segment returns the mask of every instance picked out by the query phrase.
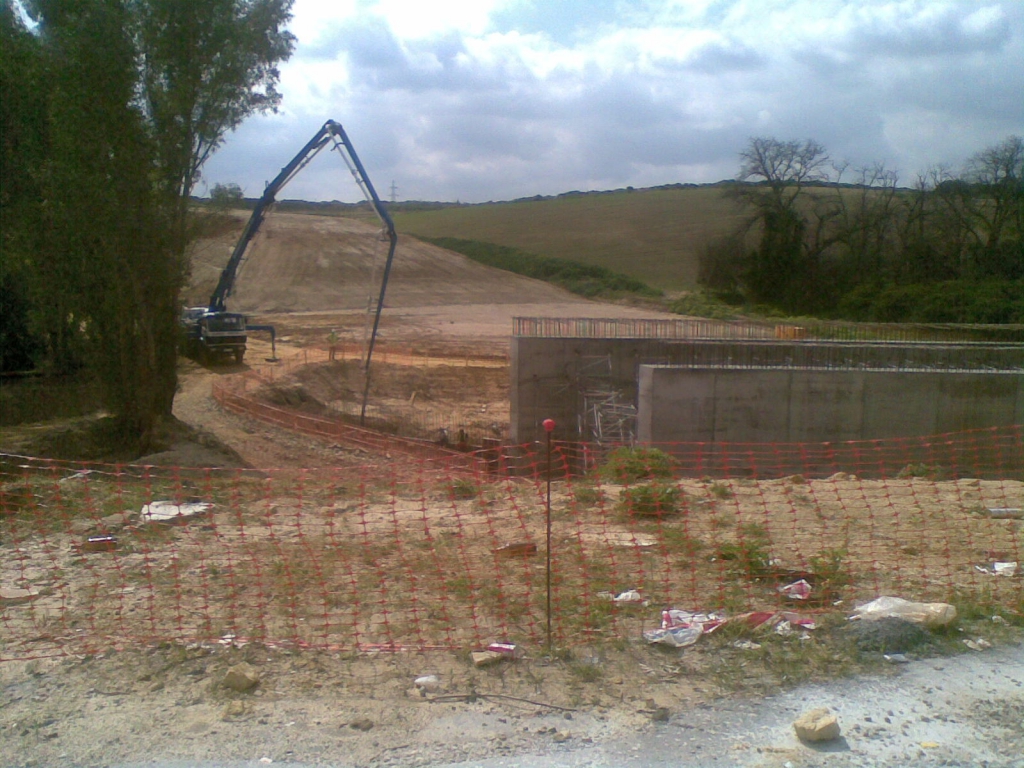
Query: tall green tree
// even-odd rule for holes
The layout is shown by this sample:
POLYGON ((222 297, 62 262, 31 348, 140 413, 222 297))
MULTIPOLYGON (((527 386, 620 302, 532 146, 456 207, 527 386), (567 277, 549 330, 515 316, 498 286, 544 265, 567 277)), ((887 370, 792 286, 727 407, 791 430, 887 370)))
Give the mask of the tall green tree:
MULTIPOLYGON (((284 30, 292 0, 35 0, 24 5, 38 23, 33 44, 39 47, 45 72, 44 146, 37 167, 23 175, 32 180, 39 194, 17 193, 25 211, 22 222, 41 221, 39 240, 23 250, 29 280, 36 288, 36 314, 66 328, 83 344, 104 385, 108 407, 118 418, 127 438, 144 450, 152 445, 161 421, 170 417, 176 383, 178 295, 187 275, 186 251, 190 229, 189 197, 205 162, 229 132, 250 114, 274 109, 279 102, 277 64, 289 56, 295 40, 284 30)), ((12 0, 4 0, 5 12, 14 10, 12 0)))
POLYGON ((12 3, 5 0, 0 6, 0 372, 32 367, 44 343, 43 336, 32 328, 32 284, 29 279, 30 255, 35 251, 41 229, 39 220, 41 196, 38 172, 45 156, 47 103, 44 60, 39 42, 26 28, 12 3))

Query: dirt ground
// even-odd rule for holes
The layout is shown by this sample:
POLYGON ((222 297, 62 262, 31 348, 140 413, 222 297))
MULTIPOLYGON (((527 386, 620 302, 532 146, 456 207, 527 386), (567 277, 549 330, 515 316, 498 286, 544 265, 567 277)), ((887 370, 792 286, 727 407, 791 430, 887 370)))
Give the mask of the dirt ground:
MULTIPOLYGON (((554 766, 591 747, 658 730, 667 721, 680 722, 734 691, 763 692, 804 679, 821 679, 869 669, 893 674, 877 653, 859 661, 840 635, 828 630, 807 641, 777 636, 764 637, 754 659, 730 637, 667 653, 635 638, 548 656, 543 648, 530 648, 525 659, 476 669, 464 653, 345 654, 223 644, 134 648, 95 655, 0 663, 0 764, 15 766, 95 766, 156 761, 323 764, 351 766, 432 765, 449 762, 497 760, 522 754, 550 755, 554 766), (243 661, 252 666, 260 682, 249 691, 225 687, 227 669, 243 661), (418 689, 414 680, 430 674, 438 678, 418 689)), ((278 327, 278 357, 300 354, 303 348, 325 348, 331 330, 346 342, 361 343, 368 332, 367 298, 375 293, 384 251, 370 224, 294 214, 270 219, 228 305, 278 327)), ((455 354, 506 355, 512 316, 659 317, 643 308, 589 302, 542 283, 473 264, 461 256, 402 239, 381 327, 384 342, 455 354)), ((208 369, 183 360, 175 416, 218 439, 249 467, 365 467, 368 455, 224 412, 210 397, 214 380, 271 364, 269 342, 252 338, 245 366, 208 369)), ((233 232, 198 244, 190 303, 203 303, 234 240, 233 232)), ((210 460, 209 447, 180 444, 157 458, 164 464, 200 465, 210 460)), ((996 642, 1013 637, 1003 625, 978 616, 970 629, 996 642)), ((924 655, 963 646, 955 635, 923 650, 924 655)))

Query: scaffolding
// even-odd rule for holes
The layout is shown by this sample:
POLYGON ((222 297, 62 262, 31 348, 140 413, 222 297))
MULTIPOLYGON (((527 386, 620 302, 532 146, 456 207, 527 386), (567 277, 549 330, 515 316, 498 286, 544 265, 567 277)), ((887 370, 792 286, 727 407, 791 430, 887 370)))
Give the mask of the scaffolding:
POLYGON ((599 445, 611 444, 632 444, 636 440, 637 407, 619 388, 614 386, 611 355, 584 358, 579 371, 577 385, 582 404, 578 418, 578 428, 581 438, 599 445))

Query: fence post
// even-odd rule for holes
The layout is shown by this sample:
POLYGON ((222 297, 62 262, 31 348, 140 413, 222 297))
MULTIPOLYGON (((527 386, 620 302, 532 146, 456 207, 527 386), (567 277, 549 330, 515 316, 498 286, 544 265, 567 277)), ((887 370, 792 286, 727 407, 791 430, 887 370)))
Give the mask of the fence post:
POLYGON ((552 537, 551 522, 551 436, 555 426, 555 421, 549 418, 543 421, 543 427, 546 433, 546 458, 547 468, 546 499, 546 625, 546 639, 548 652, 550 655, 552 646, 551 637, 551 541, 552 537))

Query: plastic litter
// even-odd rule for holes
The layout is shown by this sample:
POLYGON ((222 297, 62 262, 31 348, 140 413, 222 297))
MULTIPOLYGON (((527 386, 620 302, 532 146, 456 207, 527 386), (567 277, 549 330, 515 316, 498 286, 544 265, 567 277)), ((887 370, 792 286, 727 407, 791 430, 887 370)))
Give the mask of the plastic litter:
POLYGON ((899 653, 894 653, 890 654, 883 654, 883 658, 890 663, 895 664, 902 664, 909 663, 910 659, 905 654, 899 653))
POLYGON ((715 613, 705 613, 685 611, 676 609, 669 609, 662 612, 662 629, 651 630, 644 633, 644 637, 650 644, 663 644, 672 647, 685 647, 694 644, 704 634, 712 632, 727 621, 723 615, 715 613))
POLYGON ((888 617, 899 618, 933 628, 947 626, 956 619, 957 613, 954 606, 944 603, 925 603, 909 601, 898 597, 883 596, 856 608, 850 618, 868 621, 873 621, 888 617))
POLYGON ((975 569, 979 572, 991 575, 1014 576, 1017 572, 1019 566, 1019 562, 994 562, 991 567, 975 565, 975 569))
POLYGON ((621 593, 613 598, 613 601, 617 603, 644 603, 645 601, 642 595, 637 590, 633 589, 621 593))
POLYGON ((679 648, 690 646, 697 642, 704 631, 699 624, 691 627, 678 627, 670 629, 657 629, 644 632, 644 638, 651 644, 662 644, 679 648))
POLYGON ((988 508, 987 511, 990 517, 994 519, 1024 519, 1024 509, 1020 508, 988 508))
POLYGON ((489 644, 486 648, 487 651, 501 654, 506 657, 513 659, 523 658, 524 653, 522 648, 513 643, 498 642, 489 644))
POLYGON ((970 639, 965 638, 963 641, 968 648, 975 651, 982 651, 991 648, 992 644, 988 641, 982 638, 970 639))
POLYGON ((805 578, 784 586, 779 586, 778 591, 787 598, 795 600, 806 600, 810 597, 812 590, 811 584, 805 578))
POLYGON ((107 552, 116 550, 117 546, 117 539, 112 536, 95 536, 87 539, 87 541, 82 543, 80 548, 82 552, 88 552, 92 553, 99 552, 107 552))
POLYGON ((141 512, 141 518, 143 522, 162 523, 171 523, 182 522, 189 518, 209 512, 212 508, 212 504, 204 502, 192 502, 179 504, 173 501, 155 501, 143 506, 141 512))
POLYGON ((414 686, 421 690, 430 692, 439 690, 441 686, 440 680, 437 675, 426 675, 418 677, 414 680, 414 686))
MULTIPOLYGON (((781 621, 776 625, 775 630, 776 634, 784 637, 788 637, 798 634, 795 628, 787 621, 781 621)), ((800 635, 802 639, 809 639, 809 634, 805 632, 800 635)))
POLYGON ((662 610, 662 629, 688 628, 699 625, 703 633, 710 633, 726 622, 724 614, 714 613, 693 612, 674 609, 662 610))

